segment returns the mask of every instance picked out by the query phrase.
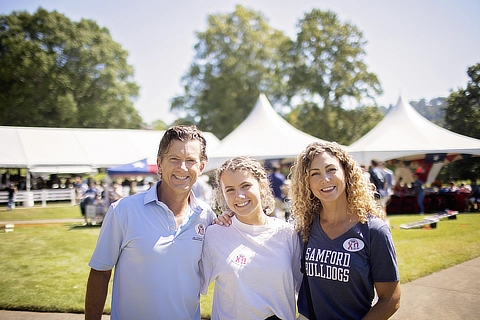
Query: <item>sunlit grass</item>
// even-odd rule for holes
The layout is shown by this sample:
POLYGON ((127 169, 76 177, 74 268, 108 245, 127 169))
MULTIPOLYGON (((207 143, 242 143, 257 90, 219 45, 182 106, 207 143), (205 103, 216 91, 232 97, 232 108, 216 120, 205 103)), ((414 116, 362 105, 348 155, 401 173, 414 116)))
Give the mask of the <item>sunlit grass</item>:
POLYGON ((49 204, 45 207, 36 206, 28 208, 17 206, 13 211, 7 211, 6 207, 0 207, 0 221, 29 220, 56 219, 67 219, 82 218, 81 211, 79 205, 72 206, 67 203, 59 203, 53 205, 49 204))
POLYGON ((414 215, 401 215, 389 217, 394 241, 397 252, 397 257, 403 284, 405 283, 471 259, 480 256, 480 214, 475 214, 459 214, 456 220, 445 219, 437 223, 437 227, 433 229, 400 229, 401 224, 422 220, 424 216, 414 215))

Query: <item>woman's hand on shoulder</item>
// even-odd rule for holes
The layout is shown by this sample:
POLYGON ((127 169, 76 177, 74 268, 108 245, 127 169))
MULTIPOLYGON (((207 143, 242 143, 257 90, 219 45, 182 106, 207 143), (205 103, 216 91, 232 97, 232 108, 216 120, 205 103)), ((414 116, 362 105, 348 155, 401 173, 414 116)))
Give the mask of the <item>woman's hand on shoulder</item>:
POLYGON ((234 215, 234 212, 230 211, 224 211, 223 213, 218 216, 214 219, 213 224, 217 224, 223 226, 230 226, 232 223, 231 217, 235 216, 234 215))

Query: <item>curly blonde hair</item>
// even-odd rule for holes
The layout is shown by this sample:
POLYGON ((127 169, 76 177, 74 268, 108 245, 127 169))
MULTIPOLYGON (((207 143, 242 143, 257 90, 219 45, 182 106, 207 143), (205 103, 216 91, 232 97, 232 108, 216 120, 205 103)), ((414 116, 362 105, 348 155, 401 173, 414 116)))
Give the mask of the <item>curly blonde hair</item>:
POLYGON ((308 171, 314 158, 318 155, 327 152, 338 159, 345 172, 346 190, 348 205, 348 212, 353 215, 356 215, 361 223, 366 223, 368 216, 377 216, 383 219, 385 215, 375 200, 375 186, 364 176, 361 168, 351 155, 346 152, 340 145, 334 142, 314 142, 307 146, 305 150, 297 156, 297 158, 291 169, 291 190, 293 206, 292 210, 296 223, 297 229, 302 231, 302 241, 306 242, 310 235, 313 222, 322 209, 322 204, 319 199, 315 197, 309 186, 309 178, 308 171))
POLYGON ((264 213, 270 216, 273 215, 275 207, 275 201, 268 177, 268 173, 262 164, 257 160, 253 158, 244 156, 238 156, 240 157, 235 157, 226 161, 215 171, 214 180, 214 187, 212 195, 212 203, 211 201, 212 208, 220 212, 230 210, 227 204, 222 191, 220 181, 222 174, 226 171, 245 171, 251 173, 259 183, 261 199, 261 203, 264 213))

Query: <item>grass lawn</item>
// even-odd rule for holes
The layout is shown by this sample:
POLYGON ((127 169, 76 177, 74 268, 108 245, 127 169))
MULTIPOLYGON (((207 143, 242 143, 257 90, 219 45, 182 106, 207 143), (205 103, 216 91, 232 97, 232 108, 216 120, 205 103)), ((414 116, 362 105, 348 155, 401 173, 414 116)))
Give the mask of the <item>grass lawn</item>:
MULTIPOLYGON (((86 283, 89 271, 88 262, 93 251, 100 228, 96 226, 85 226, 66 223, 58 226, 28 226, 16 225, 14 232, 0 232, 0 274, 0 309, 83 313, 86 283)), ((388 219, 392 228, 393 237, 396 248, 402 284, 471 259, 480 256, 480 213, 473 214, 459 214, 457 220, 443 220, 437 224, 437 228, 428 230, 421 229, 403 230, 399 228, 401 224, 423 219, 419 215, 390 215, 388 219)), ((0 208, 0 222, 12 220, 25 220, 73 218, 81 217, 78 206, 40 208, 19 208, 10 212, 0 208)), ((202 317, 209 318, 212 295, 212 289, 209 294, 201 298, 202 317)), ((109 295, 105 311, 109 311, 110 299, 109 295)))
POLYGON ((53 204, 53 205, 49 203, 47 207, 36 206, 27 208, 18 206, 12 211, 8 211, 5 206, 0 207, 0 221, 14 221, 31 220, 54 219, 67 219, 82 218, 81 211, 79 205, 71 206, 69 201, 68 203, 64 202, 64 203, 53 204))

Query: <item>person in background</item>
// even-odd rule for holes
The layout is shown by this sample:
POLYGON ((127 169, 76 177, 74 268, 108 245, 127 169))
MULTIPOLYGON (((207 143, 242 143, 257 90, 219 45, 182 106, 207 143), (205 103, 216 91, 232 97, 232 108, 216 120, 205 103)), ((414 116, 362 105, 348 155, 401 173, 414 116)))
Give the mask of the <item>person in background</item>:
POLYGON ((465 183, 466 182, 462 182, 459 187, 459 193, 469 193, 471 190, 468 188, 467 187, 465 183))
POLYGON ((467 210, 467 212, 472 212, 475 208, 475 204, 477 204, 477 211, 480 200, 480 187, 475 179, 471 179, 471 190, 469 194, 465 197, 465 201, 467 210))
POLYGON ((215 282, 212 313, 212 320, 221 319, 294 319, 296 310, 296 296, 301 280, 299 239, 292 225, 281 219, 270 216, 276 206, 269 182, 267 172, 261 163, 249 157, 236 157, 223 163, 216 172, 213 205, 223 212, 230 210, 234 213, 229 227, 214 225, 207 228, 201 262, 202 284, 201 294, 207 294, 210 283, 215 282))
POLYGON ((404 186, 402 183, 403 178, 401 177, 400 176, 397 182, 396 180, 396 182, 393 189, 394 195, 399 196, 397 197, 402 197, 407 193, 408 189, 405 184, 404 186))
POLYGON ((133 195, 137 193, 138 193, 138 185, 137 181, 133 179, 133 180, 130 181, 130 186, 129 195, 133 195))
POLYGON ((384 171, 385 181, 385 186, 387 193, 388 196, 391 196, 393 193, 393 188, 395 184, 394 174, 392 170, 390 170, 383 161, 379 163, 380 168, 384 171))
POLYGON ((272 173, 267 177, 270 181, 273 192, 275 199, 276 204, 274 214, 278 218, 282 218, 280 219, 286 220, 285 209, 285 194, 284 190, 286 177, 281 173, 281 166, 277 163, 272 163, 272 173))
POLYGON ((424 182, 420 179, 420 175, 416 172, 414 175, 415 180, 412 186, 413 188, 414 194, 416 195, 417 203, 419 207, 419 212, 422 216, 424 213, 424 205, 423 203, 425 195, 423 188, 423 186, 424 182))
POLYGON ((115 267, 112 295, 111 319, 200 319, 200 279, 199 266, 205 231, 215 218, 215 214, 207 203, 195 198, 191 188, 207 164, 206 141, 201 131, 194 126, 174 126, 166 130, 160 142, 157 157, 158 173, 161 179, 149 190, 118 200, 110 206, 102 224, 96 247, 89 263, 91 269, 87 285, 85 304, 85 319, 101 319, 107 295, 109 282, 113 268, 115 267))
POLYGON ((207 175, 201 175, 193 186, 192 189, 196 197, 201 199, 207 203, 210 203, 211 196, 212 192, 212 188, 209 183, 209 176, 207 175))
POLYGON ((100 193, 96 186, 95 182, 92 178, 88 178, 87 186, 88 186, 86 190, 83 192, 80 203, 80 207, 82 216, 86 216, 86 212, 88 204, 89 205, 96 205, 99 201, 98 197, 100 193))
POLYGON ((291 169, 293 212, 303 245, 302 264, 304 274, 298 300, 299 319, 387 319, 399 309, 401 296, 400 279, 395 250, 390 229, 385 221, 383 212, 376 202, 374 195, 374 186, 364 178, 360 167, 351 156, 336 143, 316 142, 311 144, 299 155, 291 169), (376 292, 379 300, 374 302, 376 292))
POLYGON ((394 181, 398 181, 401 177, 406 188, 410 188, 414 181, 415 180, 413 176, 412 171, 409 167, 409 162, 400 161, 397 166, 395 170, 394 179, 394 181))
POLYGON ((385 181, 385 195, 383 199, 383 205, 385 209, 385 214, 387 214, 387 208, 390 202, 391 198, 394 193, 393 189, 395 185, 394 175, 393 171, 388 168, 385 163, 385 162, 381 161, 380 163, 379 161, 379 167, 383 170, 385 181))
POLYGON ((6 190, 8 193, 8 197, 7 210, 12 211, 15 207, 15 195, 17 191, 17 189, 14 183, 13 182, 9 182, 8 186, 6 189, 6 190))
POLYGON ((88 186, 84 183, 83 182, 80 176, 76 175, 74 180, 73 185, 75 189, 76 195, 76 203, 79 204, 80 204, 82 197, 83 193, 88 189, 88 186))
POLYGON ((376 189, 376 198, 378 203, 381 207, 386 216, 386 208, 390 197, 388 196, 387 189, 386 173, 380 165, 380 161, 373 159, 371 161, 371 166, 369 171, 371 182, 375 185, 376 189))
POLYGON ((450 181, 449 184, 449 192, 452 193, 459 193, 459 189, 456 185, 456 182, 454 181, 450 181))
POLYGON ((362 171, 363 175, 368 182, 372 181, 371 180, 371 177, 368 169, 367 166, 362 164, 361 166, 360 164, 360 167, 362 171))

